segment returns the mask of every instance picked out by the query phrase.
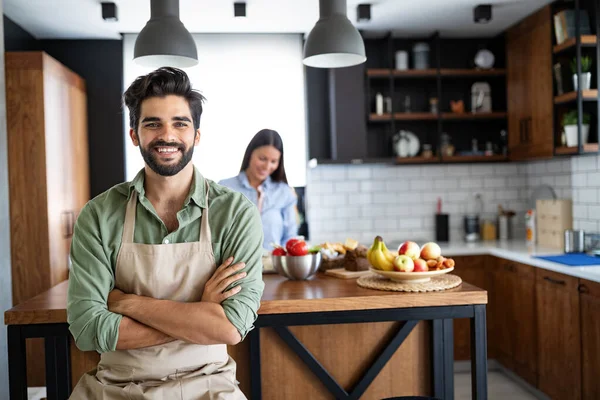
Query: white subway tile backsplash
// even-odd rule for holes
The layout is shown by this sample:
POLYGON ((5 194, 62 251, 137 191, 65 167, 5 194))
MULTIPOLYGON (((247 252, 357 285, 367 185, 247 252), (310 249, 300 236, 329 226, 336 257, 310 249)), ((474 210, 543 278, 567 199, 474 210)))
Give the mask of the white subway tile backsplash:
POLYGON ((373 193, 373 203, 376 204, 393 204, 397 202, 397 197, 394 193, 388 192, 380 192, 378 193, 373 193))
POLYGON ((417 178, 413 178, 410 182, 410 190, 417 190, 422 191, 433 188, 432 187, 432 185, 429 181, 417 178))
POLYGON ((577 198, 577 202, 580 203, 597 203, 598 201, 598 190, 596 189, 592 189, 586 188, 584 189, 577 189, 578 194, 577 198))
POLYGON ((312 193, 319 194, 327 194, 334 193, 334 184, 330 182, 315 182, 310 184, 310 186, 306 189, 312 193))
POLYGON ((351 181, 348 181, 344 182, 335 182, 334 185, 334 191, 337 193, 347 193, 349 192, 354 193, 358 192, 359 188, 359 182, 351 181))
POLYGON ((515 211, 514 229, 517 235, 524 234, 524 213, 530 205, 529 200, 534 188, 542 184, 550 184, 559 198, 573 198, 574 226, 595 231, 600 230, 600 157, 573 157, 571 158, 536 162, 460 165, 390 166, 375 165, 345 166, 320 166, 307 172, 307 213, 311 237, 331 241, 354 237, 369 246, 375 235, 383 235, 389 241, 414 238, 432 240, 434 236, 434 217, 438 196, 442 199, 442 211, 450 214, 452 239, 462 239, 462 216, 473 208, 473 200, 476 193, 482 193, 484 205, 483 217, 495 219, 498 204, 515 211))
POLYGON ((421 175, 426 178, 429 178, 442 177, 446 176, 446 171, 443 167, 437 166, 424 166, 426 167, 422 167, 421 175))
POLYGON ((574 157, 572 162, 573 170, 578 172, 581 171, 592 171, 597 170, 597 162, 596 157, 592 156, 580 156, 578 157, 574 157))
POLYGON ((506 186, 506 178, 502 177, 496 177, 492 178, 484 178, 483 183, 484 183, 483 187, 486 188, 501 188, 506 186))
POLYGON ((354 207, 339 207, 335 208, 335 217, 338 218, 347 218, 349 219, 358 217, 360 214, 360 207, 356 206, 352 206, 354 207))
POLYGON ((393 231, 398 229, 398 221, 397 219, 385 218, 375 218, 373 221, 373 228, 376 230, 380 229, 381 230, 385 232, 387 231, 388 232, 393 231))
POLYGON ((591 206, 588 206, 587 211, 588 209, 588 214, 587 218, 591 220, 596 220, 600 221, 600 205, 595 205, 591 206))
POLYGON ((600 172, 592 172, 587 174, 587 183, 588 187, 600 187, 600 172))
POLYGON ((569 175, 559 175, 555 176, 555 185, 556 187, 569 188, 571 187, 571 176, 569 175))
MULTIPOLYGON (((368 230, 372 230, 373 228, 373 220, 369 218, 363 218, 355 219, 357 218, 353 218, 348 221, 348 228, 352 231, 359 231, 357 232, 368 230)), ((349 237, 355 237, 358 235, 349 235, 349 237)))
POLYGON ((510 176, 508 177, 508 181, 507 186, 510 188, 521 188, 526 186, 527 185, 527 181, 526 177, 522 176, 519 176, 515 174, 516 175, 510 176))
POLYGON ((346 178, 346 166, 329 166, 324 168, 321 172, 321 179, 325 181, 338 181, 342 180, 346 178))
POLYGON ((573 218, 576 219, 586 219, 588 215, 587 211, 588 211, 586 206, 577 205, 573 207, 573 218))
POLYGON ((432 185, 430 184, 435 190, 450 189, 456 189, 458 186, 458 181, 454 178, 444 178, 442 179, 436 179, 434 180, 432 185))
POLYGON ((365 192, 373 193, 385 191, 386 189, 386 183, 383 181, 364 181, 360 183, 360 191, 364 193, 365 192))
POLYGON ((361 217, 375 218, 376 217, 383 217, 387 215, 386 212, 386 207, 382 205, 373 205, 375 204, 367 206, 363 206, 361 207, 361 211, 360 213, 361 217))
POLYGON ((398 221, 399 230, 400 229, 410 229, 421 228, 422 226, 422 219, 420 218, 403 218, 398 221))
POLYGON ((347 170, 347 173, 348 179, 355 180, 370 179, 372 176, 372 171, 373 169, 367 166, 349 166, 347 170))
POLYGON ((399 174, 399 170, 397 167, 391 166, 390 167, 386 166, 385 167, 381 167, 376 171, 374 173, 374 177, 377 179, 384 179, 393 180, 397 178, 399 174))
POLYGON ((482 188, 484 184, 484 180, 489 178, 472 177, 468 177, 466 178, 461 178, 459 182, 459 187, 463 189, 478 189, 482 188))
POLYGON ((348 196, 348 204, 351 205, 367 205, 372 203, 372 193, 366 192, 368 193, 355 193, 348 196))
POLYGON ((513 200, 518 199, 519 194, 518 190, 504 189, 499 189, 495 190, 495 200, 513 200))
POLYGON ((347 204, 347 195, 345 194, 330 194, 332 195, 323 196, 322 201, 322 205, 327 207, 330 206, 342 206, 347 204))
POLYGON ((400 166, 398 172, 397 177, 400 179, 416 177, 422 176, 422 172, 421 167, 415 166, 400 166))
POLYGON ((599 221, 581 220, 578 220, 574 221, 574 228, 583 230, 587 232, 593 232, 595 233, 600 231, 600 223, 597 222, 599 221))
POLYGON ((456 176, 460 177, 465 176, 469 176, 469 166, 465 165, 450 165, 446 170, 446 176, 456 176))
POLYGON ((574 173, 571 180, 572 182, 572 186, 575 188, 583 188, 587 186, 587 174, 585 173, 574 173))

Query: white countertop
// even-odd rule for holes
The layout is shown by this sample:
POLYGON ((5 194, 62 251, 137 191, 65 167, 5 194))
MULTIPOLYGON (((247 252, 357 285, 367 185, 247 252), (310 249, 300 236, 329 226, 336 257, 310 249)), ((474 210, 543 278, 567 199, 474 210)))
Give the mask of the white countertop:
POLYGON ((442 255, 446 257, 476 255, 492 255, 501 258, 568 275, 600 283, 600 257, 598 257, 598 266, 569 266, 532 257, 534 256, 557 255, 564 253, 561 249, 546 248, 535 246, 528 246, 524 240, 514 240, 512 241, 499 241, 487 242, 467 243, 463 241, 453 241, 439 244, 442 249, 442 255))

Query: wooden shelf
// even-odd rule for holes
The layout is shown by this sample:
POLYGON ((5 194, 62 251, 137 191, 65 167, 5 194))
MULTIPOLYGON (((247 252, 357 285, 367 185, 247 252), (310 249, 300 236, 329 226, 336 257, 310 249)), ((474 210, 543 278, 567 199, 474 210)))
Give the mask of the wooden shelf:
POLYGON ((500 69, 440 69, 441 76, 450 77, 463 77, 498 76, 502 76, 506 75, 506 69, 500 69))
POLYGON ((442 158, 442 162, 449 162, 447 163, 456 162, 488 162, 507 161, 508 159, 507 157, 502 155, 482 156, 465 156, 458 155, 454 156, 446 156, 442 158))
POLYGON ((389 113, 385 113, 380 115, 375 113, 371 113, 370 115, 369 113, 369 121, 374 122, 387 122, 391 121, 392 115, 389 113))
MULTIPOLYGON (((425 112, 421 113, 413 112, 415 113, 394 113, 394 119, 398 121, 416 121, 433 120, 437 120, 437 115, 432 113, 425 112)), ((380 115, 373 113, 369 114, 369 122, 390 122, 392 119, 392 114, 387 113, 380 115)))
MULTIPOLYGON (((576 44, 576 38, 572 38, 568 39, 562 43, 553 47, 553 53, 556 54, 571 48, 574 48, 576 44)), ((597 43, 597 39, 596 35, 580 35, 581 41, 581 47, 594 47, 597 43)))
MULTIPOLYGON (((554 103, 559 104, 571 102, 577 100, 577 91, 572 91, 559 96, 554 96, 554 103)), ((592 89, 590 90, 586 90, 582 92, 583 100, 588 101, 593 101, 598 99, 598 89, 592 89)))
POLYGON ((378 69, 367 69, 367 75, 368 77, 379 78, 386 78, 391 76, 391 69, 384 69, 380 68, 378 69))
POLYGON ((427 112, 421 113, 423 112, 416 113, 418 112, 412 112, 410 113, 394 113, 394 119, 398 121, 406 121, 429 120, 437 120, 437 114, 427 112))
POLYGON ((442 113, 442 120, 469 120, 490 119, 504 119, 508 116, 506 112, 501 112, 479 113, 472 113, 467 112, 463 113, 442 113))
MULTIPOLYGON (((569 155, 578 154, 578 147, 568 147, 564 146, 566 147, 557 147, 555 150, 555 154, 560 155, 569 155)), ((599 149, 599 147, 598 143, 588 143, 583 146, 583 153, 598 153, 599 149)))
MULTIPOLYGON (((438 73, 437 69, 431 69, 417 70, 413 69, 407 70, 379 69, 367 69, 367 76, 373 78, 387 78, 391 77, 400 78, 417 78, 436 77, 438 73)), ((452 69, 446 68, 440 70, 440 75, 444 77, 481 77, 502 76, 506 75, 506 70, 502 68, 494 69, 452 69)))
POLYGON ((393 70, 393 76, 399 78, 412 78, 433 77, 437 77, 437 69, 413 70, 393 70))
POLYGON ((409 164, 430 163, 439 163, 440 161, 438 157, 437 156, 433 156, 428 158, 420 156, 415 156, 417 157, 396 157, 395 162, 397 164, 409 164))

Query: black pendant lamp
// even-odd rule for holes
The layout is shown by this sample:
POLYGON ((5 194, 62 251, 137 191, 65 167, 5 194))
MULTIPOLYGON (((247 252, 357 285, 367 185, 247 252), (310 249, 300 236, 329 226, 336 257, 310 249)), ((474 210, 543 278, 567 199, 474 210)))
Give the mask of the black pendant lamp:
POLYGON ((361 35, 346 16, 346 0, 319 0, 320 18, 309 34, 305 43, 303 63, 308 66, 322 68, 338 68, 356 65, 366 61, 365 47, 361 35))
POLYGON ((136 39, 134 51, 134 61, 145 67, 158 68, 164 66, 183 68, 191 67, 198 64, 197 50, 194 40, 179 18, 179 0, 151 0, 151 17, 136 39))

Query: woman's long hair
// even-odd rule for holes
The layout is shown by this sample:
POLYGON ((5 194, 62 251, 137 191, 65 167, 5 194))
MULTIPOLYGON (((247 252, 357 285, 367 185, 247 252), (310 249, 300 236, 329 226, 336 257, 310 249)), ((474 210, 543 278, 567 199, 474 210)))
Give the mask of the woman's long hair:
POLYGON ((281 154, 278 167, 271 175, 271 179, 276 182, 285 182, 287 185, 287 177, 285 173, 283 143, 281 137, 275 130, 267 129, 262 129, 254 136, 248 145, 244 155, 240 171, 245 171, 249 165, 252 152, 256 149, 263 146, 270 145, 279 150, 281 154))

